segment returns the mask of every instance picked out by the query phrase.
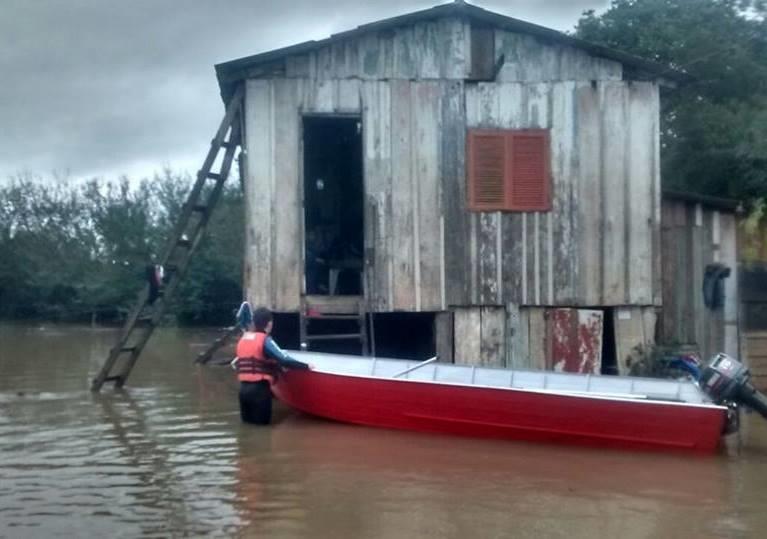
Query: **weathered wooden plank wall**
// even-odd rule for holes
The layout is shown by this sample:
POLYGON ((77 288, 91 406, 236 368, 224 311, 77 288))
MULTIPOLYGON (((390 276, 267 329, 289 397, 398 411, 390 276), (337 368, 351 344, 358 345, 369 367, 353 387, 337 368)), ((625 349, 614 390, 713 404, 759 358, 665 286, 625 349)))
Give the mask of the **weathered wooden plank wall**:
POLYGON ((245 112, 246 135, 245 150, 248 154, 245 187, 245 209, 246 219, 244 284, 248 297, 255 305, 274 305, 272 274, 272 214, 274 189, 272 168, 273 156, 272 140, 273 124, 271 82, 266 80, 249 80, 246 87, 245 112))
POLYGON ((413 25, 381 31, 373 29, 363 36, 339 41, 305 54, 290 56, 286 59, 286 77, 291 78, 328 79, 357 78, 368 80, 401 79, 465 79, 468 73, 470 27, 467 22, 452 17, 438 20, 420 22, 413 25))
POLYGON ((455 101, 453 83, 446 81, 415 81, 394 80, 387 82, 363 83, 390 86, 388 101, 376 103, 365 102, 365 137, 371 129, 375 132, 383 132, 376 124, 382 123, 390 126, 389 134, 380 138, 381 148, 389 158, 391 177, 388 186, 371 177, 382 158, 373 154, 365 157, 366 190, 370 196, 369 185, 378 185, 382 193, 386 190, 391 201, 389 212, 367 212, 366 220, 374 222, 373 227, 387 229, 385 241, 371 246, 376 260, 381 261, 376 268, 370 268, 374 273, 389 270, 390 279, 374 278, 378 286, 386 286, 386 292, 377 291, 376 310, 439 311, 446 309, 445 263, 446 259, 442 186, 443 159, 442 116, 445 109, 450 110, 450 100, 455 101))
POLYGON ((278 311, 294 311, 299 309, 303 275, 302 209, 303 173, 301 116, 305 113, 322 113, 359 114, 361 110, 361 82, 353 79, 336 81, 289 79, 247 80, 245 121, 247 136, 244 147, 248 155, 245 186, 246 190, 246 210, 245 285, 249 299, 256 304, 267 305, 278 311))
MULTIPOLYGON (((330 79, 357 78, 365 80, 418 79, 444 79, 463 80, 471 76, 471 42, 472 28, 470 22, 454 18, 444 18, 439 20, 424 21, 394 29, 378 30, 371 28, 369 33, 339 40, 310 52, 286 57, 284 75, 289 78, 330 79)), ((505 60, 496 80, 500 82, 537 82, 575 80, 621 80, 623 76, 622 65, 616 61, 593 56, 581 49, 548 43, 536 37, 497 29, 494 36, 496 59, 503 55, 505 60)))
POLYGON ((578 373, 601 374, 601 369, 603 346, 603 339, 604 311, 588 309, 556 308, 548 310, 546 329, 546 365, 549 370, 578 373))
POLYGON ((471 279, 468 287, 472 304, 489 305, 517 304, 526 305, 652 305, 656 302, 654 264, 660 253, 653 243, 655 232, 659 230, 657 188, 657 122, 657 86, 651 83, 591 82, 568 81, 547 83, 466 84, 466 119, 468 128, 500 128, 542 127, 551 129, 553 208, 551 212, 508 213, 471 213, 468 220, 468 242, 463 241, 467 233, 458 234, 446 246, 472 261, 470 271, 450 272, 462 266, 449 264, 447 281, 471 279))
POLYGON ((504 55, 505 62, 496 79, 500 82, 590 80, 622 80, 622 67, 620 63, 610 60, 592 56, 582 50, 569 47, 544 45, 537 37, 497 29, 495 33, 496 56, 504 55))
POLYGON ((664 343, 696 346, 704 358, 721 351, 736 356, 738 351, 737 336, 738 299, 737 294, 737 225, 734 213, 683 201, 664 199, 662 207, 662 278, 663 308, 660 321, 661 339, 664 343), (725 281, 725 303, 723 309, 711 310, 704 305, 702 287, 706 266, 713 263, 721 263, 731 268, 731 274, 725 281))
POLYGON ((617 374, 624 375, 629 374, 632 361, 638 358, 640 354, 648 350, 655 342, 657 316, 655 307, 649 306, 643 307, 631 306, 619 307, 613 311, 613 324, 615 335, 615 353, 617 374))
POLYGON ((507 362, 506 357, 508 341, 506 311, 504 307, 456 307, 454 311, 454 357, 456 363, 479 365, 505 366, 507 362))
MULTIPOLYGON (((363 124, 363 161, 365 181, 366 271, 366 289, 373 311, 439 311, 447 309, 445 263, 446 259, 442 185, 443 149, 446 140, 441 135, 443 115, 455 111, 457 117, 448 119, 448 125, 464 126, 458 91, 460 84, 447 81, 389 81, 272 79, 248 81, 246 126, 250 135, 246 143, 249 158, 247 174, 248 204, 247 290, 252 301, 283 311, 294 311, 299 309, 303 275, 302 193, 303 189, 301 117, 306 114, 359 114, 363 124)), ((462 159, 452 156, 444 161, 450 163, 454 185, 463 180, 462 159)), ((463 139, 453 137, 453 145, 463 139)))
POLYGON ((744 353, 747 358, 749 369, 752 374, 752 381, 756 387, 762 391, 767 391, 767 332, 763 331, 748 331, 744 340, 744 353))
POLYGON ((394 260, 390 255, 390 242, 393 224, 392 185, 391 124, 391 87, 387 82, 371 82, 362 85, 363 94, 364 164, 366 206, 365 211, 365 251, 366 255, 365 274, 366 295, 371 309, 375 311, 385 311, 389 305, 393 304, 394 260))
POLYGON ((658 150, 658 86, 654 83, 621 81, 621 64, 589 56, 583 51, 543 43, 533 37, 496 32, 496 53, 507 55, 497 83, 463 82, 469 66, 470 24, 458 20, 446 19, 337 42, 309 54, 287 58, 286 78, 248 80, 246 101, 248 224, 246 255, 246 284, 251 300, 285 311, 298 310, 303 283, 302 198, 302 114, 360 114, 363 126, 365 193, 365 289, 374 311, 443 311, 452 306, 580 306, 651 305, 661 300, 654 268, 659 259, 658 150), (505 213, 470 213, 466 211, 465 130, 473 127, 504 128, 542 127, 551 129, 553 208, 551 212, 505 213))

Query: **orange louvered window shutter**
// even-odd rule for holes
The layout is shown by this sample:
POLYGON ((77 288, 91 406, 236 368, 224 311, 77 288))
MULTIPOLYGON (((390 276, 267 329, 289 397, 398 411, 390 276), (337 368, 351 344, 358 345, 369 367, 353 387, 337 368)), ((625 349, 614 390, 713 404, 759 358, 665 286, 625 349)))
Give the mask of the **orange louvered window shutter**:
POLYGON ((549 135, 547 130, 536 129, 534 130, 507 131, 507 158, 511 160, 508 169, 507 185, 510 191, 509 209, 519 211, 547 211, 551 209, 549 148, 549 135))
POLYGON ((505 133, 498 131, 470 130, 468 139, 469 183, 469 206, 471 210, 487 211, 503 209, 506 204, 507 195, 506 182, 507 173, 506 142, 505 133))
POLYGON ((547 130, 539 129, 515 130, 489 130, 471 129, 468 133, 468 183, 469 209, 475 211, 547 211, 551 209, 551 201, 549 151, 549 135, 547 130))

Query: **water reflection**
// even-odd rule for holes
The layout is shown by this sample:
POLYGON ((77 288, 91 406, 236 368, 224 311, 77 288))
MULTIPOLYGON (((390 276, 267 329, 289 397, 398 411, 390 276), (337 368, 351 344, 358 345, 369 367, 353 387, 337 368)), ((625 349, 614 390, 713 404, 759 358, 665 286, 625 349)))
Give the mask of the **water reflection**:
POLYGON ((0 326, 0 537, 98 536, 389 537, 755 537, 767 524, 760 502, 767 489, 767 424, 757 417, 745 417, 742 452, 710 457, 623 452, 456 438, 347 426, 299 416, 282 406, 276 409, 277 424, 270 429, 240 424, 236 399, 236 383, 230 369, 193 367, 197 350, 190 343, 206 343, 213 334, 169 329, 154 339, 131 379, 129 389, 92 395, 87 386, 111 344, 112 332, 79 328, 35 329, 0 326))
POLYGON ((312 484, 305 509, 310 528, 323 530, 323 536, 365 536, 385 537, 391 529, 405 536, 462 536, 475 533, 481 523, 483 536, 504 535, 511 530, 537 537, 561 534, 648 537, 659 531, 696 531, 697 537, 707 536, 705 528, 680 527, 679 511, 703 516, 700 506, 719 511, 726 497, 725 467, 721 459, 692 459, 645 454, 606 453, 590 450, 446 438, 344 426, 292 416, 272 431, 270 451, 290 463, 301 461, 301 466, 282 471, 295 474, 291 481, 312 484), (575 533, 571 526, 577 526, 582 533, 575 533))
MULTIPOLYGON (((185 530, 196 533, 237 526, 239 521, 231 509, 232 495, 230 491, 234 439, 227 430, 212 430, 215 426, 194 416, 178 417, 170 406, 162 410, 170 420, 168 424, 152 409, 151 418, 129 391, 121 391, 111 395, 94 397, 101 409, 104 422, 112 426, 110 430, 120 450, 114 457, 131 471, 138 489, 127 491, 124 495, 130 499, 129 506, 142 509, 142 533, 166 536, 174 530, 185 530), (212 453, 218 457, 210 463, 208 456, 212 453)), ((147 394, 141 396, 144 403, 157 403, 156 395, 147 394)), ((124 476, 124 470, 117 470, 116 477, 124 476)))

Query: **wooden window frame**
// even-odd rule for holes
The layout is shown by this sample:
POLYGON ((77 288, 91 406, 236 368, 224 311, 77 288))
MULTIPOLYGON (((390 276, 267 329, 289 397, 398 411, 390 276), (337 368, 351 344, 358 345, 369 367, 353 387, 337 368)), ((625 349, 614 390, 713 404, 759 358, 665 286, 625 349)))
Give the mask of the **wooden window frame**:
POLYGON ((469 211, 482 212, 498 211, 517 212, 546 212, 552 210, 552 191, 550 133, 550 129, 494 129, 468 128, 466 140, 467 170, 466 178, 467 182, 467 203, 469 211), (542 202, 538 204, 525 203, 514 199, 513 187, 514 183, 514 165, 513 161, 515 137, 532 137, 541 138, 543 142, 542 161, 542 202), (476 150, 479 138, 495 137, 503 139, 503 200, 496 203, 480 202, 476 200, 475 177, 475 171, 477 155, 476 150))

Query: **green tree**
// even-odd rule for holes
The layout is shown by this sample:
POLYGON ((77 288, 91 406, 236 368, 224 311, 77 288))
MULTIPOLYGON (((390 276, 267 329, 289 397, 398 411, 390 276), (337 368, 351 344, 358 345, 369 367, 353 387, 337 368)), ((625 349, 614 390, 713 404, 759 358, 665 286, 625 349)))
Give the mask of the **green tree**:
POLYGON ((143 282, 144 268, 150 261, 158 243, 157 232, 153 225, 156 209, 150 182, 144 180, 135 188, 126 177, 116 182, 89 181, 81 188, 92 228, 97 240, 94 256, 98 263, 83 275, 83 286, 96 312, 107 318, 120 318, 126 314, 143 282))
POLYGON ((600 15, 587 10, 576 26, 577 37, 649 59, 689 74, 691 79, 662 94, 662 173, 665 186, 708 194, 746 199, 767 196, 767 27, 765 2, 750 0, 613 0, 609 9, 600 15))
POLYGON ((25 317, 43 313, 49 318, 62 318, 67 313, 81 313, 85 307, 81 275, 91 269, 96 239, 79 193, 56 184, 48 184, 29 176, 15 178, 0 194, 2 201, 0 205, 0 316, 13 317, 25 317))
POLYGON ((242 299, 242 279, 244 232, 244 201, 238 182, 231 182, 225 189, 211 218, 204 237, 179 288, 177 313, 181 322, 187 324, 229 324, 233 323, 235 311, 242 299))
MULTIPOLYGON (((69 320, 89 320, 95 313, 101 321, 120 322, 129 310, 145 280, 145 268, 159 259, 193 182, 188 175, 167 170, 151 179, 136 183, 124 178, 114 182, 95 179, 84 183, 53 181, 30 177, 18 177, 0 188, 0 318, 23 318, 69 320)), ((231 323, 233 309, 241 299, 241 263, 244 228, 242 196, 237 182, 231 181, 225 190, 209 224, 206 237, 201 243, 171 306, 170 313, 183 323, 231 323)))

